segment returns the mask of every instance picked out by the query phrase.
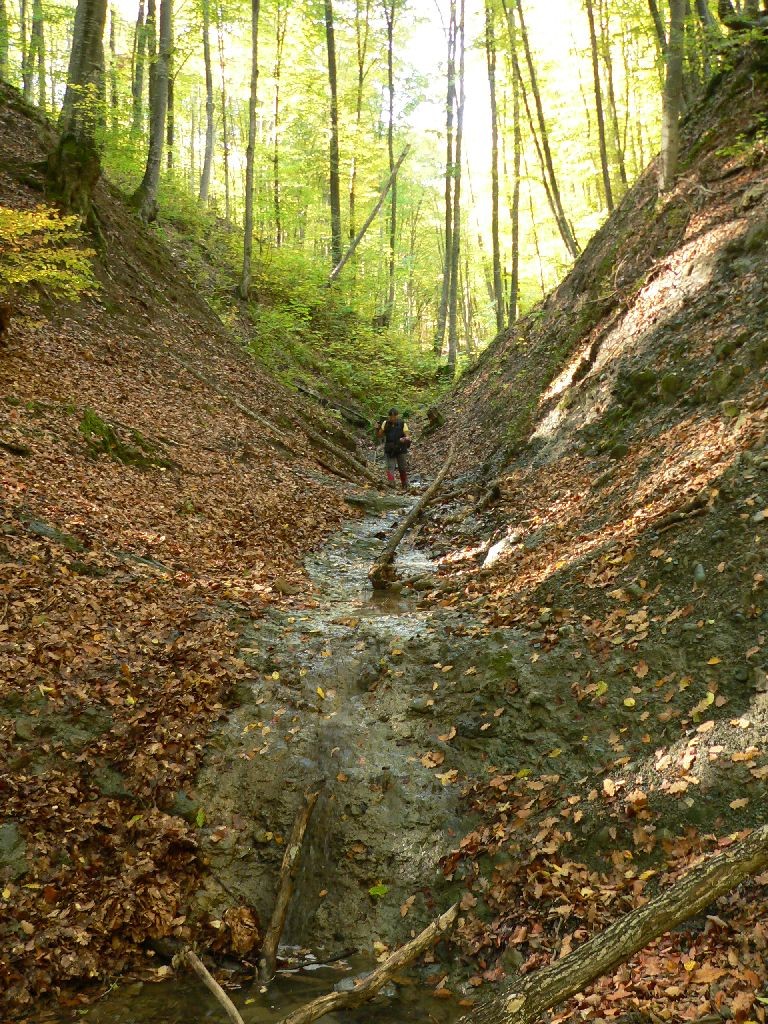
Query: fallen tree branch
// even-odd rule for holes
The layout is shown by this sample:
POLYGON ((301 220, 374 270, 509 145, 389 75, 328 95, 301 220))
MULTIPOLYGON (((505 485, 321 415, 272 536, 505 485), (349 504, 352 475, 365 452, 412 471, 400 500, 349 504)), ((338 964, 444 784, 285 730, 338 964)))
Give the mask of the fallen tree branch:
POLYGON ((747 838, 691 868, 684 876, 649 902, 623 916, 567 956, 532 974, 515 978, 509 987, 490 1003, 474 1009, 459 1020, 460 1024, 531 1024, 545 1012, 581 991, 594 980, 609 973, 655 939, 704 910, 707 906, 768 864, 768 825, 754 830, 747 838))
POLYGON ((352 991, 338 992, 334 991, 315 1000, 285 1017, 277 1024, 308 1024, 336 1010, 356 1007, 372 999, 391 978, 452 929, 459 913, 459 907, 457 903, 428 926, 412 940, 396 950, 352 991))
MULTIPOLYGON (((177 353, 169 350, 166 354, 173 358, 193 376, 209 387, 222 398, 229 402, 245 416, 265 428, 271 436, 270 440, 287 452, 299 458, 304 457, 291 442, 291 438, 271 421, 248 406, 231 394, 177 353)), ((339 446, 315 432, 308 433, 310 443, 316 444, 354 472, 356 478, 361 475, 377 486, 381 487, 381 481, 363 462, 344 450, 339 446)))
POLYGON ((410 146, 406 146, 397 161, 387 181, 382 188, 378 199, 366 220, 337 265, 333 269, 328 281, 328 285, 332 284, 339 275, 341 271, 351 257, 370 226, 383 203, 396 177, 402 163, 410 150, 410 146))
POLYGON ((282 861, 275 904, 262 946, 258 972, 259 979, 264 985, 274 976, 278 945, 283 931, 298 869, 304 837, 313 811, 323 787, 314 792, 306 794, 302 806, 297 813, 282 861))
POLYGON ((223 1008, 232 1024, 244 1024, 243 1019, 234 1004, 197 956, 191 949, 185 949, 180 956, 184 962, 188 964, 223 1008))
POLYGON ((453 460, 454 450, 452 446, 437 476, 424 494, 414 506, 387 543, 382 552, 369 571, 368 576, 374 589, 384 590, 392 583, 391 565, 398 546, 407 532, 419 517, 426 506, 438 492, 453 460))

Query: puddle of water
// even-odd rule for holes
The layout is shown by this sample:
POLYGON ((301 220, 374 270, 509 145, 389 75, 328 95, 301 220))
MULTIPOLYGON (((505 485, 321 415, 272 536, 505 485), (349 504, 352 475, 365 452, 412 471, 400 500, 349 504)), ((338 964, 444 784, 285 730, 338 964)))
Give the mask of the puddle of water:
MULTIPOLYGON (((38 1024, 67 1024, 80 1020, 88 1024, 199 1024, 226 1021, 226 1013, 196 978, 186 977, 157 984, 129 983, 118 988, 94 1006, 67 1015, 55 1012, 37 1019, 38 1024)), ((343 968, 321 967, 314 970, 278 974, 266 994, 248 987, 228 992, 246 1024, 274 1024, 293 1011, 331 990, 342 978, 356 976, 372 967, 371 962, 361 958, 354 958, 343 968)), ((420 984, 389 986, 397 991, 353 1010, 340 1011, 320 1018, 328 1024, 402 1024, 408 1022, 451 1024, 459 1018, 461 1012, 454 1002, 434 999, 420 984)))

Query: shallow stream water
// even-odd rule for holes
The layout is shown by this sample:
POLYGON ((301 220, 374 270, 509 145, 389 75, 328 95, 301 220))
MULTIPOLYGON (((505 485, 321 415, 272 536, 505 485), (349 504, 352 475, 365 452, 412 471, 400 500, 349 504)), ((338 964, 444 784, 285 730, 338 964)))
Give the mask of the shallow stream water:
MULTIPOLYGON (((435 782, 414 756, 414 743, 392 734, 391 714, 377 707, 384 690, 397 702, 413 700, 413 690, 398 693, 401 671, 392 665, 380 680, 375 674, 387 655, 397 663, 401 654, 435 640, 429 614, 417 608, 418 594, 373 593, 366 574, 392 525, 416 499, 396 500, 347 524, 306 562, 316 607, 274 611, 245 630, 244 649, 258 675, 242 707, 232 715, 202 773, 199 789, 208 817, 217 822, 246 818, 271 828, 291 810, 311 779, 338 776, 345 784, 324 798, 307 839, 284 939, 317 949, 319 955, 352 945, 369 949, 374 939, 396 929, 400 902, 435 864, 440 853, 435 836, 458 835, 454 795, 435 782), (370 847, 370 869, 344 860, 345 846, 354 838, 370 847), (254 749, 252 720, 258 716, 274 725, 262 749, 254 749), (300 714, 302 733, 294 736, 278 709, 292 705, 300 714), (393 899, 378 902, 367 895, 368 882, 387 881, 393 899), (327 902, 317 897, 321 885, 331 891, 327 902), (371 684, 359 683, 368 672, 371 684), (378 785, 386 772, 387 787, 378 785)), ((119 985, 90 1008, 36 1018, 36 1024, 82 1020, 95 1024, 192 1024, 227 1020, 223 1010, 197 979, 187 973, 158 984, 135 982, 119 985)), ((279 973, 265 994, 249 984, 228 992, 247 1024, 271 1024, 306 1003, 376 966, 371 954, 361 954, 333 965, 279 973)), ((396 1024, 413 1021, 449 1024, 461 1015, 455 1000, 436 1000, 424 978, 405 971, 374 1003, 321 1018, 331 1024, 396 1024)), ((210 847, 213 877, 226 878, 226 891, 257 907, 263 922, 268 915, 280 851, 268 849, 257 832, 238 836, 238 852, 247 841, 252 857, 228 856, 223 843, 210 847)), ((402 577, 415 577, 435 569, 427 555, 404 544, 396 562, 402 577)), ((413 924, 419 927, 436 913, 430 905, 413 924)))

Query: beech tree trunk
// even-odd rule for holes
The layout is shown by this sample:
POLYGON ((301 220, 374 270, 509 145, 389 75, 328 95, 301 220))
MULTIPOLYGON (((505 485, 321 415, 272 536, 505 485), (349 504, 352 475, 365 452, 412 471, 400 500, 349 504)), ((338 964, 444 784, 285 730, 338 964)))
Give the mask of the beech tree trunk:
POLYGON ((28 15, 28 0, 20 0, 19 42, 21 57, 22 91, 23 98, 29 103, 32 98, 32 72, 30 55, 28 15))
POLYGON ((516 979, 491 1003, 479 1007, 460 1019, 459 1024, 532 1024, 546 1011, 581 991, 592 981, 607 974, 658 937, 700 913, 717 898, 729 892, 747 878, 761 870, 768 862, 768 825, 751 832, 750 837, 697 865, 668 889, 647 903, 622 917, 568 955, 537 972, 516 979))
POLYGON ((519 21, 520 36, 522 41, 529 75, 530 83, 536 109, 541 146, 544 160, 544 168, 549 180, 549 188, 556 221, 563 241, 570 255, 575 259, 580 254, 580 248, 576 240, 564 211, 550 148, 547 128, 540 94, 525 24, 521 0, 515 0, 519 21))
POLYGON ((273 166, 273 196, 275 243, 278 248, 282 245, 283 239, 281 201, 280 168, 280 137, 281 119, 280 96, 283 52, 287 30, 288 4, 277 0, 276 13, 276 32, 274 74, 275 89, 273 114, 274 126, 272 162, 273 166))
POLYGON ((253 206, 255 150, 257 119, 258 59, 258 32, 260 0, 251 0, 251 69, 249 107, 248 139, 246 157, 245 210, 243 271, 240 286, 240 294, 243 301, 248 298, 250 289, 253 240, 253 206))
MULTIPOLYGON (((157 199, 165 138, 172 34, 172 0, 159 0, 159 33, 157 54, 150 68, 150 115, 148 155, 143 179, 131 200, 142 220, 148 223, 156 219, 158 210, 157 199)), ((148 13, 148 23, 152 20, 151 13, 148 13)), ((153 12, 150 4, 149 12, 153 12)))
POLYGON ((458 349, 458 299, 461 238, 461 191, 463 120, 465 100, 465 0, 460 0, 457 30, 459 57, 458 88, 458 99, 456 111, 456 131, 454 163, 452 225, 452 250, 450 256, 450 279, 448 313, 448 349, 447 366, 451 376, 455 373, 458 349))
POLYGON ((0 0, 0 80, 7 80, 9 72, 9 38, 8 15, 6 4, 6 0, 0 0))
POLYGON ((665 82, 663 94, 661 155, 659 176, 661 192, 666 192, 672 188, 676 179, 680 141, 679 132, 679 120, 683 102, 683 67, 685 0, 670 0, 670 17, 669 40, 667 49, 665 82))
POLYGON ((499 227, 499 132, 496 90, 496 44, 494 26, 494 7, 490 0, 486 0, 485 11, 485 37, 486 59, 489 87, 491 126, 491 201, 492 267, 493 295, 497 332, 503 331, 505 320, 505 308, 502 278, 499 227))
POLYGON ((174 162, 175 128, 175 79, 174 54, 173 25, 171 25, 171 34, 169 50, 168 73, 168 86, 165 140, 166 152, 166 164, 168 171, 172 170, 174 162))
POLYGON ((80 214, 86 220, 90 220, 93 193, 101 172, 100 158, 97 143, 97 132, 100 126, 100 106, 96 101, 101 94, 104 69, 103 37, 106 18, 107 0, 78 0, 75 17, 66 90, 59 122, 60 136, 57 146, 49 156, 47 172, 50 187, 60 198, 66 208, 80 214))
POLYGON ((595 101, 595 109, 598 131, 599 150, 603 185, 607 209, 612 213, 614 206, 606 140, 606 136, 601 84, 599 68, 598 47, 594 13, 593 0, 586 0, 586 6, 589 28, 591 57, 593 74, 595 101))
POLYGON ((111 6, 109 10, 110 17, 109 42, 109 50, 110 54, 109 71, 110 88, 109 93, 110 119, 110 126, 112 131, 116 133, 118 126, 119 96, 118 75, 116 45, 116 14, 115 7, 111 6))
POLYGON ((603 0, 598 0, 598 7, 600 18, 600 45, 603 62, 605 66, 607 87, 617 164, 623 192, 628 188, 624 148, 619 122, 609 31, 608 17, 603 0))
POLYGON ((510 211, 512 236, 511 241, 511 259, 508 321, 511 326, 516 320, 518 315, 520 294, 519 269, 520 239, 520 178, 522 146, 520 99, 520 80, 513 68, 513 190, 510 211))
POLYGON ((28 59, 30 76, 37 81, 37 103, 42 110, 46 109, 47 92, 46 87, 44 18, 41 0, 32 0, 32 16, 30 41, 28 59))
POLYGON ((349 217, 348 235, 350 240, 354 239, 356 232, 356 195, 358 152, 360 146, 364 84, 367 71, 366 65, 370 28, 370 16, 371 0, 364 0, 364 8, 360 0, 356 0, 355 9, 355 29, 357 72, 355 104, 355 142, 351 162, 348 203, 349 217))
POLYGON ((325 28, 328 63, 328 75, 330 95, 329 185, 331 232, 331 263, 333 269, 342 260, 342 235, 340 189, 339 119, 338 115, 337 74, 334 22, 332 0, 324 0, 325 28))
POLYGON ((146 63, 147 33, 145 22, 145 5, 144 0, 139 0, 139 5, 134 35, 133 54, 132 87, 132 117, 131 134, 136 137, 142 132, 143 124, 144 72, 146 63))
POLYGON ((392 322, 395 298, 395 274, 397 227, 397 179, 395 173, 394 134, 394 26, 397 0, 388 0, 384 7, 387 35, 387 73, 388 107, 387 143, 390 176, 391 180, 390 199, 388 275, 388 289, 386 307, 384 315, 387 327, 392 322))
POLYGON ((220 3, 217 9, 217 29, 219 60, 222 128, 222 147, 224 171, 225 203, 225 222, 228 228, 231 223, 230 168, 230 135, 229 112, 227 93, 225 53, 224 48, 224 14, 223 5, 220 3))
POLYGON ((652 20, 659 49, 662 55, 666 56, 667 50, 667 40, 663 22, 657 2, 657 0, 648 0, 648 7, 652 20))
POLYGON ((202 0, 202 34, 206 99, 206 127, 204 153, 200 180, 199 199, 201 203, 207 203, 210 185, 214 144, 214 111, 213 80, 210 41, 210 0, 202 0))
POLYGON ((454 170, 454 153, 453 126, 455 95, 455 64, 457 31, 456 20, 456 0, 451 0, 447 38, 446 122, 446 146, 444 200, 444 252, 442 281, 433 347, 435 352, 439 357, 443 348, 447 319, 450 289, 452 241, 453 192, 454 170))

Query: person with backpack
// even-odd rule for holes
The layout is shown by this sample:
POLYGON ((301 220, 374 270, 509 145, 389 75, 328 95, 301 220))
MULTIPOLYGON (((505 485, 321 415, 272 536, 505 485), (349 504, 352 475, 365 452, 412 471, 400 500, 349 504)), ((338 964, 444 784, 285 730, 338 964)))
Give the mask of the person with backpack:
POLYGON ((395 483, 395 470, 398 470, 402 489, 407 492, 408 486, 408 466, 407 453, 411 440, 408 424, 400 417, 399 412, 396 408, 391 408, 386 419, 381 422, 376 434, 378 439, 383 439, 387 471, 387 478, 390 483, 395 483))

